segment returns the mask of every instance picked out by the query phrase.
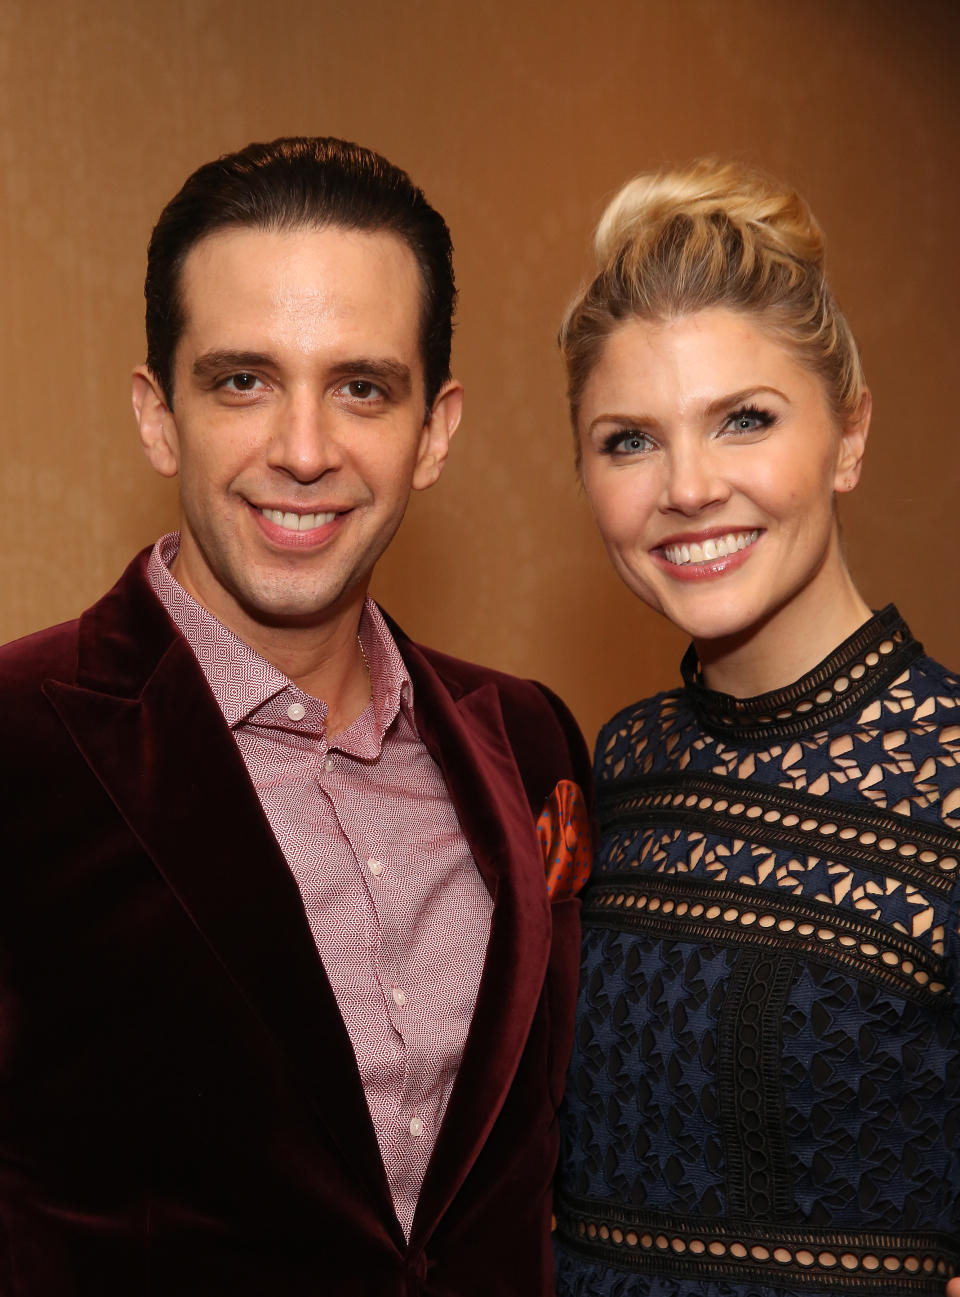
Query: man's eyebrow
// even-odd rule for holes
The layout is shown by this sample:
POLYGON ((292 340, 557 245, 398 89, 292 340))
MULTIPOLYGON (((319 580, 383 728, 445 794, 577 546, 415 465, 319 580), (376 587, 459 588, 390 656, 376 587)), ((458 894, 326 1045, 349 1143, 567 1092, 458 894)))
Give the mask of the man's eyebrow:
POLYGON ((248 351, 217 350, 201 354, 194 362, 192 369, 193 376, 200 379, 210 379, 221 376, 226 372, 239 372, 274 365, 274 360, 268 354, 248 351))
MULTIPOLYGON (((404 363, 387 358, 355 357, 336 362, 327 372, 331 380, 359 377, 391 384, 401 396, 406 396, 412 389, 411 369, 404 363)), ((267 353, 250 351, 214 350, 196 357, 192 369, 193 377, 207 382, 225 374, 265 368, 274 368, 277 364, 276 358, 267 353)))
POLYGON ((406 364, 386 358, 357 357, 338 362, 332 366, 329 372, 332 379, 341 378, 346 380, 354 377, 381 381, 387 384, 392 384, 400 396, 406 396, 412 389, 412 377, 410 369, 406 364))

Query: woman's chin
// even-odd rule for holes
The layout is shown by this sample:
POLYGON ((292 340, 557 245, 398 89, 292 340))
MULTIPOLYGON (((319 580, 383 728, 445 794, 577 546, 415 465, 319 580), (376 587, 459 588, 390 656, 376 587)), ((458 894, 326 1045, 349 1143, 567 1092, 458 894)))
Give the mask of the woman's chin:
POLYGON ((679 598, 661 598, 655 606, 658 611, 697 644, 720 644, 745 642, 764 625, 763 609, 742 600, 722 596, 716 591, 701 591, 691 597, 692 591, 679 598))

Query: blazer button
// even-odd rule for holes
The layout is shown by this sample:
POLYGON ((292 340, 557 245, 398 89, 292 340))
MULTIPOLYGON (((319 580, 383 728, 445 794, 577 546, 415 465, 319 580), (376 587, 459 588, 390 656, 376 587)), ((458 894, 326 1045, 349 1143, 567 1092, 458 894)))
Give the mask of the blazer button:
MULTIPOLYGON (((407 1265, 409 1278, 421 1282, 427 1277, 428 1264, 427 1259, 424 1253, 419 1253, 414 1256, 408 1257, 407 1265)), ((415 1288, 410 1291, 416 1291, 415 1288)))

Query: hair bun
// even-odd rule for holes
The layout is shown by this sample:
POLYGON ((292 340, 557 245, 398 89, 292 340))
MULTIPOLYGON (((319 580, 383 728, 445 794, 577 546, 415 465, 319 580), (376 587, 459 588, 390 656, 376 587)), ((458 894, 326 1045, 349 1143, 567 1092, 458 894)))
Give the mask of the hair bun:
POLYGON ((558 336, 567 369, 570 407, 575 423, 585 384, 602 351, 607 337, 626 319, 662 322, 716 307, 755 316, 822 381, 837 416, 851 418, 861 407, 865 384, 857 346, 849 326, 831 294, 824 271, 825 238, 806 201, 790 186, 744 163, 705 158, 680 168, 639 175, 619 190, 604 212, 593 240, 599 269, 570 303, 558 336))
POLYGON ((639 252, 638 244, 651 247, 670 224, 681 217, 692 225, 725 223, 739 231, 745 246, 789 257, 823 270, 826 240, 807 203, 795 190, 763 172, 740 163, 707 157, 696 161, 684 168, 640 175, 625 184, 606 208, 594 236, 594 250, 600 270, 611 265, 628 244, 639 252))

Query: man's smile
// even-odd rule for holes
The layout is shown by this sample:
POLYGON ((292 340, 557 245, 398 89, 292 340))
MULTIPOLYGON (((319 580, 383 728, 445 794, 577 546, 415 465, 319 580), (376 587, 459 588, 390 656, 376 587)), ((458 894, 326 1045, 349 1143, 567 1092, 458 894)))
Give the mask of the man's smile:
POLYGON ((334 536, 339 533, 345 521, 353 511, 350 507, 339 510, 313 510, 306 512, 287 507, 274 507, 248 503, 255 523, 260 533, 271 547, 284 550, 311 551, 316 548, 325 549, 334 536))
POLYGON ((337 516, 336 511, 326 512, 304 513, 268 508, 259 508, 259 512, 268 520, 289 531, 306 531, 321 527, 332 522, 337 516))

